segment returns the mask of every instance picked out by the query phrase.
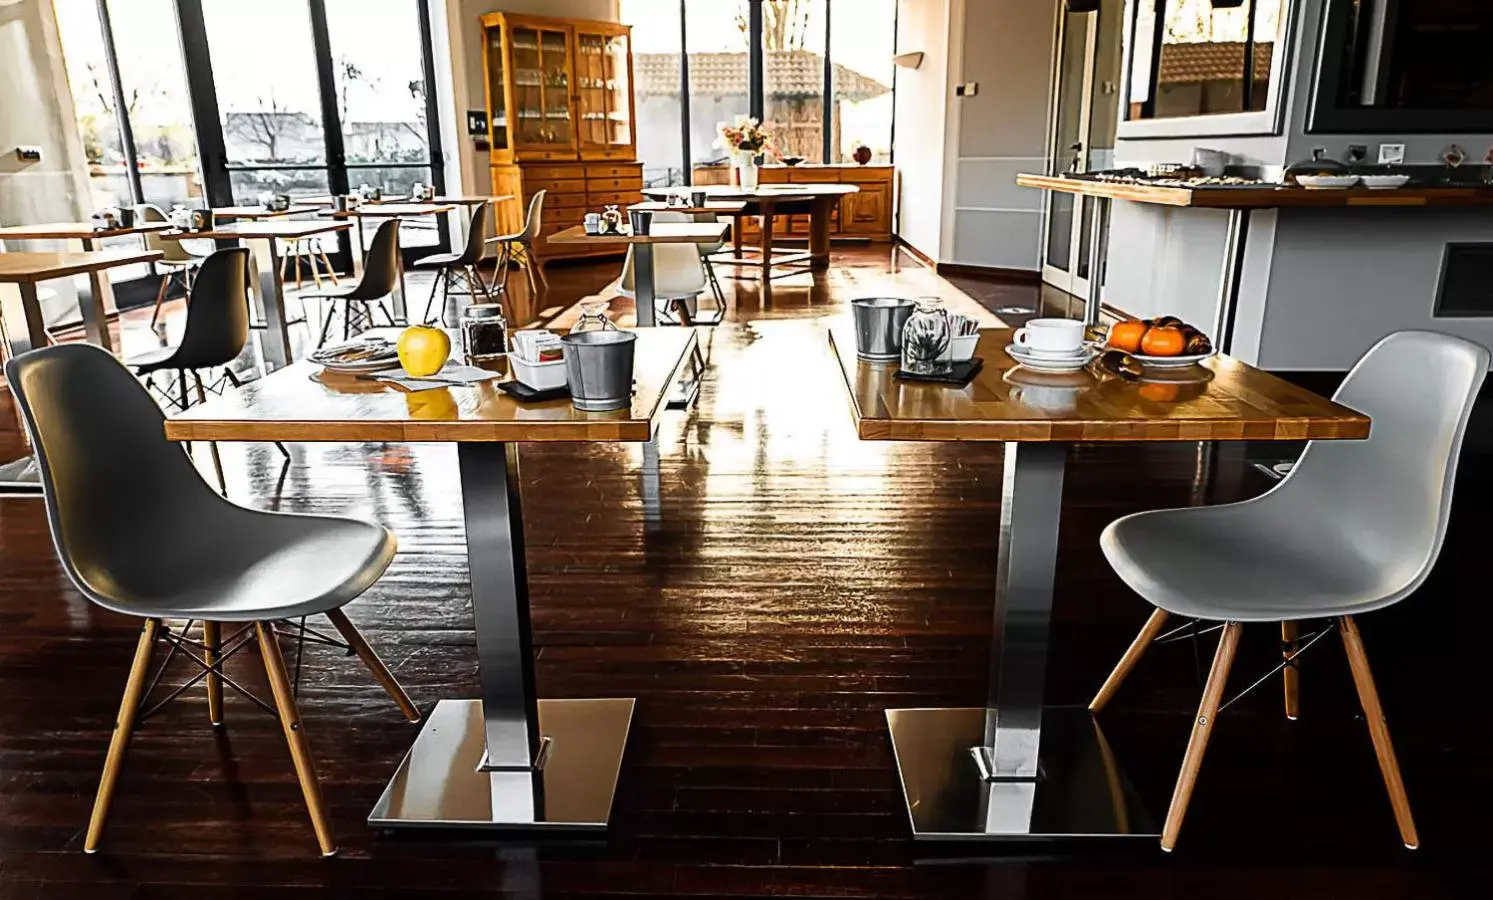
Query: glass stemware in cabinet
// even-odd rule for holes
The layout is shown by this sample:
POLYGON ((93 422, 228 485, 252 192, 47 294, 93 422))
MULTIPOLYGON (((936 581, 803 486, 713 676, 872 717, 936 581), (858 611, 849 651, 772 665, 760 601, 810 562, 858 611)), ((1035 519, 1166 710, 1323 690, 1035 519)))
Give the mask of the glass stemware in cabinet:
POLYGON ((952 333, 950 319, 941 299, 931 297, 920 297, 903 330, 901 368, 906 372, 919 375, 936 375, 948 373, 952 367, 950 351, 952 333))

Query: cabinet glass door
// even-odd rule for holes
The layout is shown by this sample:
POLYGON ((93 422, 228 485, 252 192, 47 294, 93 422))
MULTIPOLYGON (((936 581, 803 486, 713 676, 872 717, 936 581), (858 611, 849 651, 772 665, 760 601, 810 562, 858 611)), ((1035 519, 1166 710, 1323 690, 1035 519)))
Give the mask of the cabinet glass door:
POLYGON ((580 101, 580 141, 586 148, 615 149, 631 146, 633 142, 630 101, 629 66, 629 38, 627 34, 577 32, 576 85, 580 101))
POLYGON ((502 45, 504 35, 502 26, 491 26, 486 29, 485 38, 487 44, 488 90, 492 149, 506 149, 510 146, 507 101, 505 91, 505 75, 502 45))
POLYGON ((568 35, 564 30, 513 26, 511 40, 512 82, 514 89, 513 127, 516 131, 515 145, 544 150, 558 150, 575 146, 571 120, 570 77, 571 66, 568 35))

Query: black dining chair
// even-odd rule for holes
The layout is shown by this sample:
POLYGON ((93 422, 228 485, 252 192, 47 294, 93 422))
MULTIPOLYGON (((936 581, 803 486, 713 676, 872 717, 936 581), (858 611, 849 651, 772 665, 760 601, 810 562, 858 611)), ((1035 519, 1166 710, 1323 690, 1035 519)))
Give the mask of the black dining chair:
POLYGON ((400 250, 399 237, 400 219, 390 218, 381 223, 372 240, 364 260, 362 275, 357 284, 301 295, 309 298, 330 299, 333 307, 324 313, 322 326, 317 346, 324 346, 340 300, 343 323, 343 339, 351 338, 355 318, 360 329, 374 326, 373 309, 380 310, 391 327, 396 324, 392 314, 382 304, 383 299, 392 294, 399 282, 400 250))
POLYGON ((458 253, 432 255, 421 259, 413 265, 416 269, 436 272, 422 322, 429 324, 445 316, 452 284, 460 279, 466 287, 457 294, 467 294, 475 303, 479 292, 487 303, 494 302, 490 288, 477 269, 485 250, 485 235, 488 205, 484 203, 475 207, 472 213, 465 247, 458 253), (438 290, 441 295, 439 312, 433 317, 438 290))
POLYGON ((279 718, 322 854, 336 853, 295 694, 278 641, 282 620, 324 613, 411 722, 421 714, 342 610, 371 587, 395 557, 396 537, 383 527, 350 519, 256 511, 231 504, 208 488, 188 459, 164 435, 164 415, 144 387, 108 352, 88 344, 66 344, 33 351, 11 360, 4 369, 36 452, 54 546, 69 580, 88 600, 111 611, 143 620, 84 844, 85 853, 97 850, 132 734, 139 724, 182 691, 176 688, 155 704, 147 702, 167 663, 151 678, 148 672, 158 639, 171 647, 166 662, 180 655, 200 669, 187 685, 206 679, 209 717, 214 726, 222 724, 224 684, 279 718), (225 672, 224 663, 256 639, 273 696, 271 703, 256 697, 225 672), (188 639, 193 623, 201 623, 200 639, 188 639))
MULTIPOLYGON (((207 398, 202 371, 222 367, 225 379, 236 387, 240 381, 230 367, 244 349, 249 335, 248 305, 246 287, 250 251, 245 248, 230 248, 215 252, 204 260, 194 281, 187 308, 187 318, 181 341, 176 345, 157 348, 129 358, 126 363, 154 389, 154 374, 161 372, 175 373, 178 392, 173 397, 168 387, 161 392, 182 411, 207 398), (195 400, 189 383, 189 376, 195 387, 195 400)), ((221 491, 226 493, 226 482, 216 442, 209 442, 211 456, 221 491)), ((283 445, 275 444, 287 460, 290 455, 283 445)))

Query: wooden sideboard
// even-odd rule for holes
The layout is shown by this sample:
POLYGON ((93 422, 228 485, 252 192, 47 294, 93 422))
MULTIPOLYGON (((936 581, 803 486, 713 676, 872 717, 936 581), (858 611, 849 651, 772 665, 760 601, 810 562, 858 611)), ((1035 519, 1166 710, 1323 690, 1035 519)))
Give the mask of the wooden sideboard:
MULTIPOLYGON (((764 166, 759 171, 759 182, 763 184, 799 183, 840 183, 856 185, 860 191, 842 198, 831 226, 831 238, 855 238, 889 242, 892 237, 892 200, 894 167, 889 165, 849 165, 764 166)), ((730 184, 730 169, 727 165, 695 166, 693 183, 701 185, 730 184)), ((809 215, 786 216, 777 226, 777 235, 795 239, 807 239, 809 232, 809 215)), ((756 219, 746 218, 742 220, 744 237, 751 242, 757 239, 756 219)))

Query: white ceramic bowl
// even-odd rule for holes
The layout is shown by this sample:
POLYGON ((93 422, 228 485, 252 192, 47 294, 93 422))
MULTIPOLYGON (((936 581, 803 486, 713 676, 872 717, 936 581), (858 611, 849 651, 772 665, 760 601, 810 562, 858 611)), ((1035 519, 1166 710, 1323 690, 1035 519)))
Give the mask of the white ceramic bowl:
POLYGON ((1391 175, 1367 175, 1361 176, 1362 183, 1368 188, 1377 190, 1398 188, 1406 185, 1410 180, 1410 176, 1403 174, 1393 174, 1391 175))
POLYGON ((1302 175, 1297 177, 1298 184, 1307 189, 1344 189, 1352 187, 1358 183, 1360 179, 1358 175, 1324 176, 1318 176, 1302 175))

